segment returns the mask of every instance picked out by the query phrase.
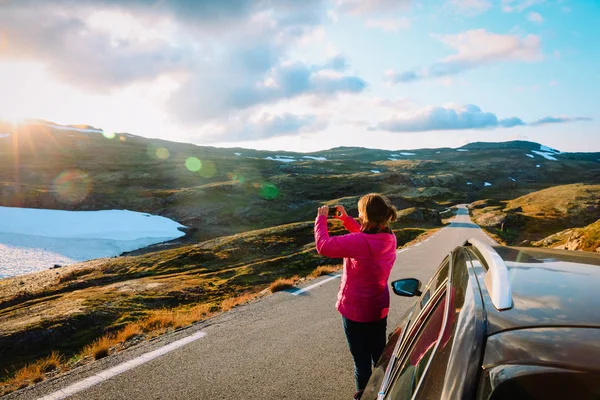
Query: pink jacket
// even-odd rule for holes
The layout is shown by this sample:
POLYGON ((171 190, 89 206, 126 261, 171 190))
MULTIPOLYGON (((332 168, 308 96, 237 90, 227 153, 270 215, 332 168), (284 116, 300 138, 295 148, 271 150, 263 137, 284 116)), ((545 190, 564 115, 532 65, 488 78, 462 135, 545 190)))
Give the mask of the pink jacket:
POLYGON ((336 308, 345 317, 356 322, 372 322, 387 317, 390 301, 387 281, 396 258, 396 238, 394 234, 386 233, 369 234, 361 232, 359 223, 349 216, 342 219, 345 228, 351 233, 340 236, 329 236, 326 216, 318 216, 315 221, 314 232, 317 252, 322 255, 333 258, 344 258, 344 266, 336 308))

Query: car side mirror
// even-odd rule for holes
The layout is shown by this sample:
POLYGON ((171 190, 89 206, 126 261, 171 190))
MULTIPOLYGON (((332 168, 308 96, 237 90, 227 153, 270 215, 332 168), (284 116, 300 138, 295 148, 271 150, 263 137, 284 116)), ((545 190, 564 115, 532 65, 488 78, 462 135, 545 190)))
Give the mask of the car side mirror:
POLYGON ((419 296, 423 293, 420 290, 421 286, 421 282, 417 279, 413 278, 404 279, 393 281, 391 284, 393 290, 396 295, 408 297, 419 296))

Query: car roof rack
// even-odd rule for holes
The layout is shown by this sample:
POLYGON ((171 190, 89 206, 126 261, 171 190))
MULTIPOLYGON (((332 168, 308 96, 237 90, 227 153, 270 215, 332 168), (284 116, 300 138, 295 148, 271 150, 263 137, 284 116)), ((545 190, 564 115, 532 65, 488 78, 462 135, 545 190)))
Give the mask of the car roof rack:
POLYGON ((472 238, 464 242, 464 246, 471 245, 477 249, 484 259, 488 267, 484 281, 492 302, 496 309, 500 311, 511 309, 513 305, 511 283, 509 278, 508 269, 500 255, 489 245, 478 239, 472 238))

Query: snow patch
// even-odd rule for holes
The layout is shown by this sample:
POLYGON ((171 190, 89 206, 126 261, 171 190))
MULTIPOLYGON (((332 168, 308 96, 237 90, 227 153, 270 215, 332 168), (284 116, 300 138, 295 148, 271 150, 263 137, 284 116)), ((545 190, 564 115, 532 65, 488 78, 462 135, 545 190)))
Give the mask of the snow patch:
POLYGON ((243 155, 240 153, 236 153, 238 152, 234 153, 234 155, 239 156, 243 155))
POLYGON ((285 158, 281 158, 278 156, 275 157, 275 158, 268 156, 270 157, 263 158, 266 160, 270 160, 282 162, 293 162, 297 161, 295 159, 285 158))
POLYGON ((105 132, 103 130, 93 129, 85 129, 59 125, 49 124, 45 124, 45 126, 55 129, 61 130, 74 131, 85 133, 101 133, 105 132))
POLYGON ((470 150, 466 149, 456 149, 456 151, 461 152, 467 152, 470 150))
POLYGON ((417 154, 414 153, 406 152, 402 152, 399 154, 406 156, 412 156, 417 154))
POLYGON ((525 155, 531 158, 536 158, 531 154, 527 154, 525 155))
POLYGON ((552 156, 556 154, 557 153, 550 153, 546 152, 538 151, 533 150, 532 152, 537 154, 540 155, 546 159, 556 161, 558 160, 554 157, 552 156))
POLYGON ((0 207, 0 255, 0 278, 4 278, 47 269, 56 264, 63 265, 98 258, 117 256, 124 252, 130 251, 177 238, 186 234, 178 229, 185 226, 164 217, 124 210, 84 211, 71 211, 0 207))
POLYGON ((537 163, 536 168, 540 168, 540 165, 538 164, 537 163))
POLYGON ((325 157, 308 156, 307 156, 303 156, 302 158, 315 160, 320 161, 324 161, 328 159, 325 157))
POLYGON ((394 161, 398 161, 398 159, 392 158, 388 158, 388 160, 394 161))
POLYGON ((370 171, 377 174, 381 172, 378 170, 372 170, 370 171))
POLYGON ((471 185, 474 183, 470 182, 466 182, 467 185, 471 185))
POLYGON ((441 152, 442 151, 437 151, 436 154, 440 154, 441 152))
POLYGON ((492 186, 492 184, 488 182, 484 182, 484 186, 492 186))
POLYGON ((511 177, 508 178, 514 182, 516 182, 516 179, 511 177))
POLYGON ((558 154, 562 153, 561 152, 557 150, 544 145, 540 145, 540 150, 544 152, 548 152, 558 154))

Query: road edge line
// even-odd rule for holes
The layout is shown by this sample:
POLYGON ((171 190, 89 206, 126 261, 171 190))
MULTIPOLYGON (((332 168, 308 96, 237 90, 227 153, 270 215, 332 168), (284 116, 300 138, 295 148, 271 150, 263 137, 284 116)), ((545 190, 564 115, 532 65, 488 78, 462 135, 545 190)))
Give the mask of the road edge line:
POLYGON ((154 359, 192 342, 204 337, 206 333, 199 331, 189 336, 176 341, 157 349, 141 355, 135 358, 103 371, 97 373, 89 377, 74 383, 66 387, 38 399, 40 400, 62 400, 77 393, 118 375, 129 370, 144 364, 154 359))
POLYGON ((332 275, 327 278, 306 287, 293 292, 291 294, 296 296, 312 289, 331 280, 341 277, 341 274, 334 274, 336 275, 332 275))

